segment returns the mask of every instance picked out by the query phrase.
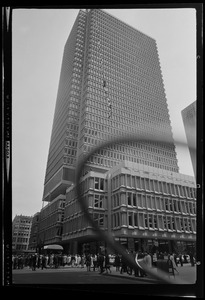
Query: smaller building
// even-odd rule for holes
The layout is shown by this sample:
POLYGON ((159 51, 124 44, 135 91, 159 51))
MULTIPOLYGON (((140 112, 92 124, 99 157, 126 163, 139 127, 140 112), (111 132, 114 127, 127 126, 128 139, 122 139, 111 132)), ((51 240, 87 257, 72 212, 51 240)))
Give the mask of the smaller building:
POLYGON ((196 101, 192 103, 184 109, 181 112, 185 130, 188 146, 191 158, 193 168, 195 175, 196 173, 196 101))
POLYGON ((28 250, 36 250, 37 246, 38 233, 39 227, 39 217, 40 213, 38 211, 33 217, 31 230, 29 242, 28 250))
POLYGON ((56 197, 53 201, 49 203, 44 207, 42 209, 39 215, 39 228, 38 235, 37 244, 39 248, 43 247, 45 245, 51 244, 55 244, 61 242, 62 232, 63 221, 64 217, 65 197, 65 195, 60 194, 60 195, 56 197))
POLYGON ((27 251, 28 249, 30 234, 31 233, 32 221, 33 217, 31 216, 16 215, 12 223, 12 250, 14 253, 23 252, 27 251))
MULTIPOLYGON (((115 238, 115 240, 128 249, 134 251, 167 252, 181 252, 186 253, 195 251, 196 233, 196 191, 194 178, 191 176, 124 161, 120 164, 104 174, 91 171, 81 178, 81 183, 82 197, 87 203, 88 210, 99 227, 115 238)), ((82 253, 85 247, 91 252, 98 252, 104 241, 99 239, 86 217, 78 201, 74 186, 67 189, 66 196, 62 239, 62 243, 65 249, 72 253, 82 253)))

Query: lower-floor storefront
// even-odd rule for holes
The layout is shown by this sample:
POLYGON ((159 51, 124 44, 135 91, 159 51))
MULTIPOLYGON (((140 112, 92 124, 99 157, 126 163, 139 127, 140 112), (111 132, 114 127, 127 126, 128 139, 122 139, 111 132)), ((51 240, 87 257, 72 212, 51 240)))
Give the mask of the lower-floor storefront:
MULTIPOLYGON (((194 241, 167 240, 165 239, 147 239, 143 238, 121 237, 115 237, 115 241, 121 245, 129 251, 140 252, 138 251, 144 252, 148 252, 153 255, 166 254, 170 253, 181 254, 188 254, 192 253, 194 256, 196 253, 196 242, 194 241)), ((106 243, 106 241, 88 239, 87 241, 75 240, 69 242, 63 245, 64 252, 68 254, 80 254, 87 253, 96 254, 106 250, 110 254, 115 254, 116 251, 110 248, 106 243)))

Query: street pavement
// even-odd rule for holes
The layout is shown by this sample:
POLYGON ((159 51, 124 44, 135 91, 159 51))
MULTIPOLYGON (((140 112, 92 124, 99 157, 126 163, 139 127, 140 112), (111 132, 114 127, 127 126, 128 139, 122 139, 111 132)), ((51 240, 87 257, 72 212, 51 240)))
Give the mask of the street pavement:
MULTIPOLYGON (((17 270, 13 270, 13 283, 16 284, 37 284, 41 283, 50 284, 55 283, 59 284, 60 283, 65 284, 72 283, 83 283, 99 284, 103 283, 138 284, 157 284, 161 283, 149 275, 145 277, 135 277, 134 274, 130 275, 125 272, 121 274, 120 271, 116 271, 116 268, 112 266, 111 268, 111 272, 100 274, 98 270, 94 272, 91 268, 90 272, 87 271, 86 267, 82 268, 73 268, 65 266, 66 267, 60 267, 57 269, 36 269, 36 271, 32 271, 30 268, 26 267, 23 269, 17 270)), ((183 267, 178 266, 177 271, 178 269, 179 274, 175 272, 175 276, 171 275, 172 276, 167 275, 167 278, 173 283, 180 283, 183 281, 184 284, 195 284, 196 280, 196 266, 193 267, 189 264, 184 264, 183 267)), ((153 272, 157 273, 157 269, 153 267, 153 272)))
MULTIPOLYGON (((179 283, 179 285, 182 281, 185 284, 195 284, 196 282, 196 266, 193 267, 189 264, 184 264, 183 267, 179 266, 177 268, 178 274, 175 270, 175 276, 171 275, 167 275, 167 278, 174 283, 179 283)), ((122 274, 120 274, 119 270, 117 273, 115 269, 116 268, 112 268, 112 272, 111 274, 109 273, 105 275, 112 276, 116 276, 120 278, 122 277, 124 278, 128 278, 131 280, 136 280, 142 283, 146 282, 145 281, 153 284, 157 283, 161 283, 160 282, 156 280, 156 279, 149 275, 146 277, 135 277, 133 273, 133 275, 130 275, 125 272, 122 274)), ((152 270, 156 273, 157 273, 157 268, 153 268, 152 270)))

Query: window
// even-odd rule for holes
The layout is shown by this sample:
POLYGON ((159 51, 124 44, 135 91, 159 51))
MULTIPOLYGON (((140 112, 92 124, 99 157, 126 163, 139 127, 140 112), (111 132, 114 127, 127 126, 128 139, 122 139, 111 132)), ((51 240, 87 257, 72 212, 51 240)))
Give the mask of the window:
POLYGON ((175 230, 176 230, 175 222, 175 218, 173 217, 171 217, 172 229, 175 230))
POLYGON ((153 215, 152 214, 148 214, 148 216, 149 228, 153 228, 153 215))
POLYGON ((103 206, 103 200, 104 196, 102 195, 95 194, 94 201, 94 207, 97 208, 102 208, 103 206))
POLYGON ((133 206, 137 206, 136 194, 134 192, 133 195, 133 206))
POLYGON ((120 176, 120 184, 125 186, 125 176, 126 175, 122 174, 120 176))
POLYGON ((145 178, 145 182, 146 190, 150 190, 149 181, 149 179, 147 178, 145 178))
POLYGON ((151 196, 149 196, 147 195, 146 201, 147 199, 146 203, 147 201, 147 209, 151 209, 152 208, 151 201, 151 196))
POLYGON ((128 212, 128 224, 129 226, 133 226, 133 223, 132 214, 133 216, 132 212, 128 212))
POLYGON ((180 218, 180 223, 181 231, 184 231, 184 225, 183 220, 184 219, 180 218))
POLYGON ((165 198, 165 210, 168 211, 169 211, 169 199, 165 198))
POLYGON ((189 219, 187 219, 188 227, 188 231, 192 231, 191 220, 189 219))
POLYGON ((163 216, 164 229, 167 230, 167 227, 166 216, 163 216))
POLYGON ((134 226, 137 227, 138 227, 138 215, 135 211, 134 213, 134 226))
POLYGON ((164 226, 163 225, 163 216, 162 215, 158 215, 158 228, 162 230, 163 230, 164 226))
POLYGON ((174 199, 173 202, 173 208, 174 212, 178 212, 177 207, 177 200, 174 199))
POLYGON ((119 213, 115 213, 114 215, 113 213, 113 227, 117 227, 120 226, 120 214, 119 213))
POLYGON ((131 187, 132 186, 131 183, 131 175, 127 175, 127 186, 131 187))
POLYGON ((104 226, 104 214, 100 214, 94 213, 93 215, 93 219, 97 226, 104 226))
POLYGON ((148 221, 147 214, 144 214, 144 227, 147 228, 148 228, 148 221))
POLYGON ((141 189, 140 179, 141 178, 137 176, 136 179, 137 188, 140 189, 141 189))
POLYGON ((131 198, 132 195, 129 191, 127 194, 127 203, 128 205, 132 205, 132 200, 131 202, 132 198, 131 200, 132 196, 131 198))
POLYGON ((132 176, 132 187, 135 188, 136 188, 135 177, 136 176, 132 176))
POLYGON ((156 202, 156 208, 157 210, 161 210, 160 199, 160 197, 157 197, 155 198, 156 202))
POLYGON ((95 178, 95 189, 99 189, 99 178, 95 178))
POLYGON ((94 184, 95 188, 95 189, 100 190, 104 190, 104 179, 103 178, 99 178, 95 177, 95 186, 94 184))

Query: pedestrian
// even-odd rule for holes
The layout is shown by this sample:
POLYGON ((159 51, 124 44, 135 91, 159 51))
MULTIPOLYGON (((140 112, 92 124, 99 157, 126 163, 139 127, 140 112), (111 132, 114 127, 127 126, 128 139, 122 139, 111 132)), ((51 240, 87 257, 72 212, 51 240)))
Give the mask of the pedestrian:
POLYGON ((151 269, 152 267, 152 260, 151 255, 147 252, 145 252, 145 257, 144 255, 143 261, 145 264, 147 268, 151 269))
POLYGON ((63 266, 63 268, 66 264, 67 257, 66 254, 63 254, 62 264, 63 266))
POLYGON ((81 257, 78 253, 77 258, 77 267, 80 267, 81 263, 81 257))
POLYGON ((72 255, 71 258, 71 267, 75 267, 75 255, 72 255))
POLYGON ((121 260, 120 262, 120 257, 118 253, 115 257, 114 266, 115 264, 116 270, 117 271, 119 271, 121 260))
POLYGON ((111 273, 110 265, 109 256, 107 253, 105 256, 105 269, 107 274, 109 269, 110 273, 111 273))
POLYGON ((191 266, 194 266, 194 257, 193 253, 190 253, 190 260, 191 266))
POLYGON ((175 263, 178 268, 177 254, 175 253, 173 253, 175 263))
POLYGON ((120 274, 124 273, 122 272, 127 272, 127 266, 124 256, 122 256, 121 259, 121 267, 120 274))
POLYGON ((173 270, 175 270, 179 275, 178 269, 177 271, 177 266, 174 259, 174 255, 172 254, 171 253, 168 259, 170 259, 172 263, 173 270))
POLYGON ((81 268, 84 268, 85 264, 85 254, 82 254, 81 257, 81 268))
POLYGON ((46 254, 45 257, 45 267, 46 269, 48 265, 48 261, 49 259, 48 254, 46 254))
POLYGON ((50 260, 49 264, 52 269, 53 265, 54 255, 52 253, 50 256, 50 260))
POLYGON ((71 255, 69 253, 67 256, 67 265, 70 266, 71 266, 71 255))
POLYGON ((32 258, 32 271, 36 271, 37 259, 37 254, 34 254, 32 258))
POLYGON ((88 254, 86 256, 86 261, 87 271, 92 271, 90 270, 91 264, 91 256, 92 255, 88 254))
POLYGON ((91 253, 90 258, 91 262, 91 266, 89 267, 93 268, 94 267, 93 260, 93 255, 91 253))
POLYGON ((181 265, 181 268, 183 266, 183 262, 182 255, 180 252, 179 257, 179 261, 181 265))
POLYGON ((41 265, 42 271, 44 267, 45 269, 46 267, 46 260, 45 255, 42 255, 41 265))
POLYGON ((101 275, 104 271, 104 257, 102 253, 100 253, 98 257, 98 265, 100 269, 100 273, 101 275))
POLYGON ((95 254, 93 254, 93 270, 94 272, 97 267, 97 255, 95 254))

